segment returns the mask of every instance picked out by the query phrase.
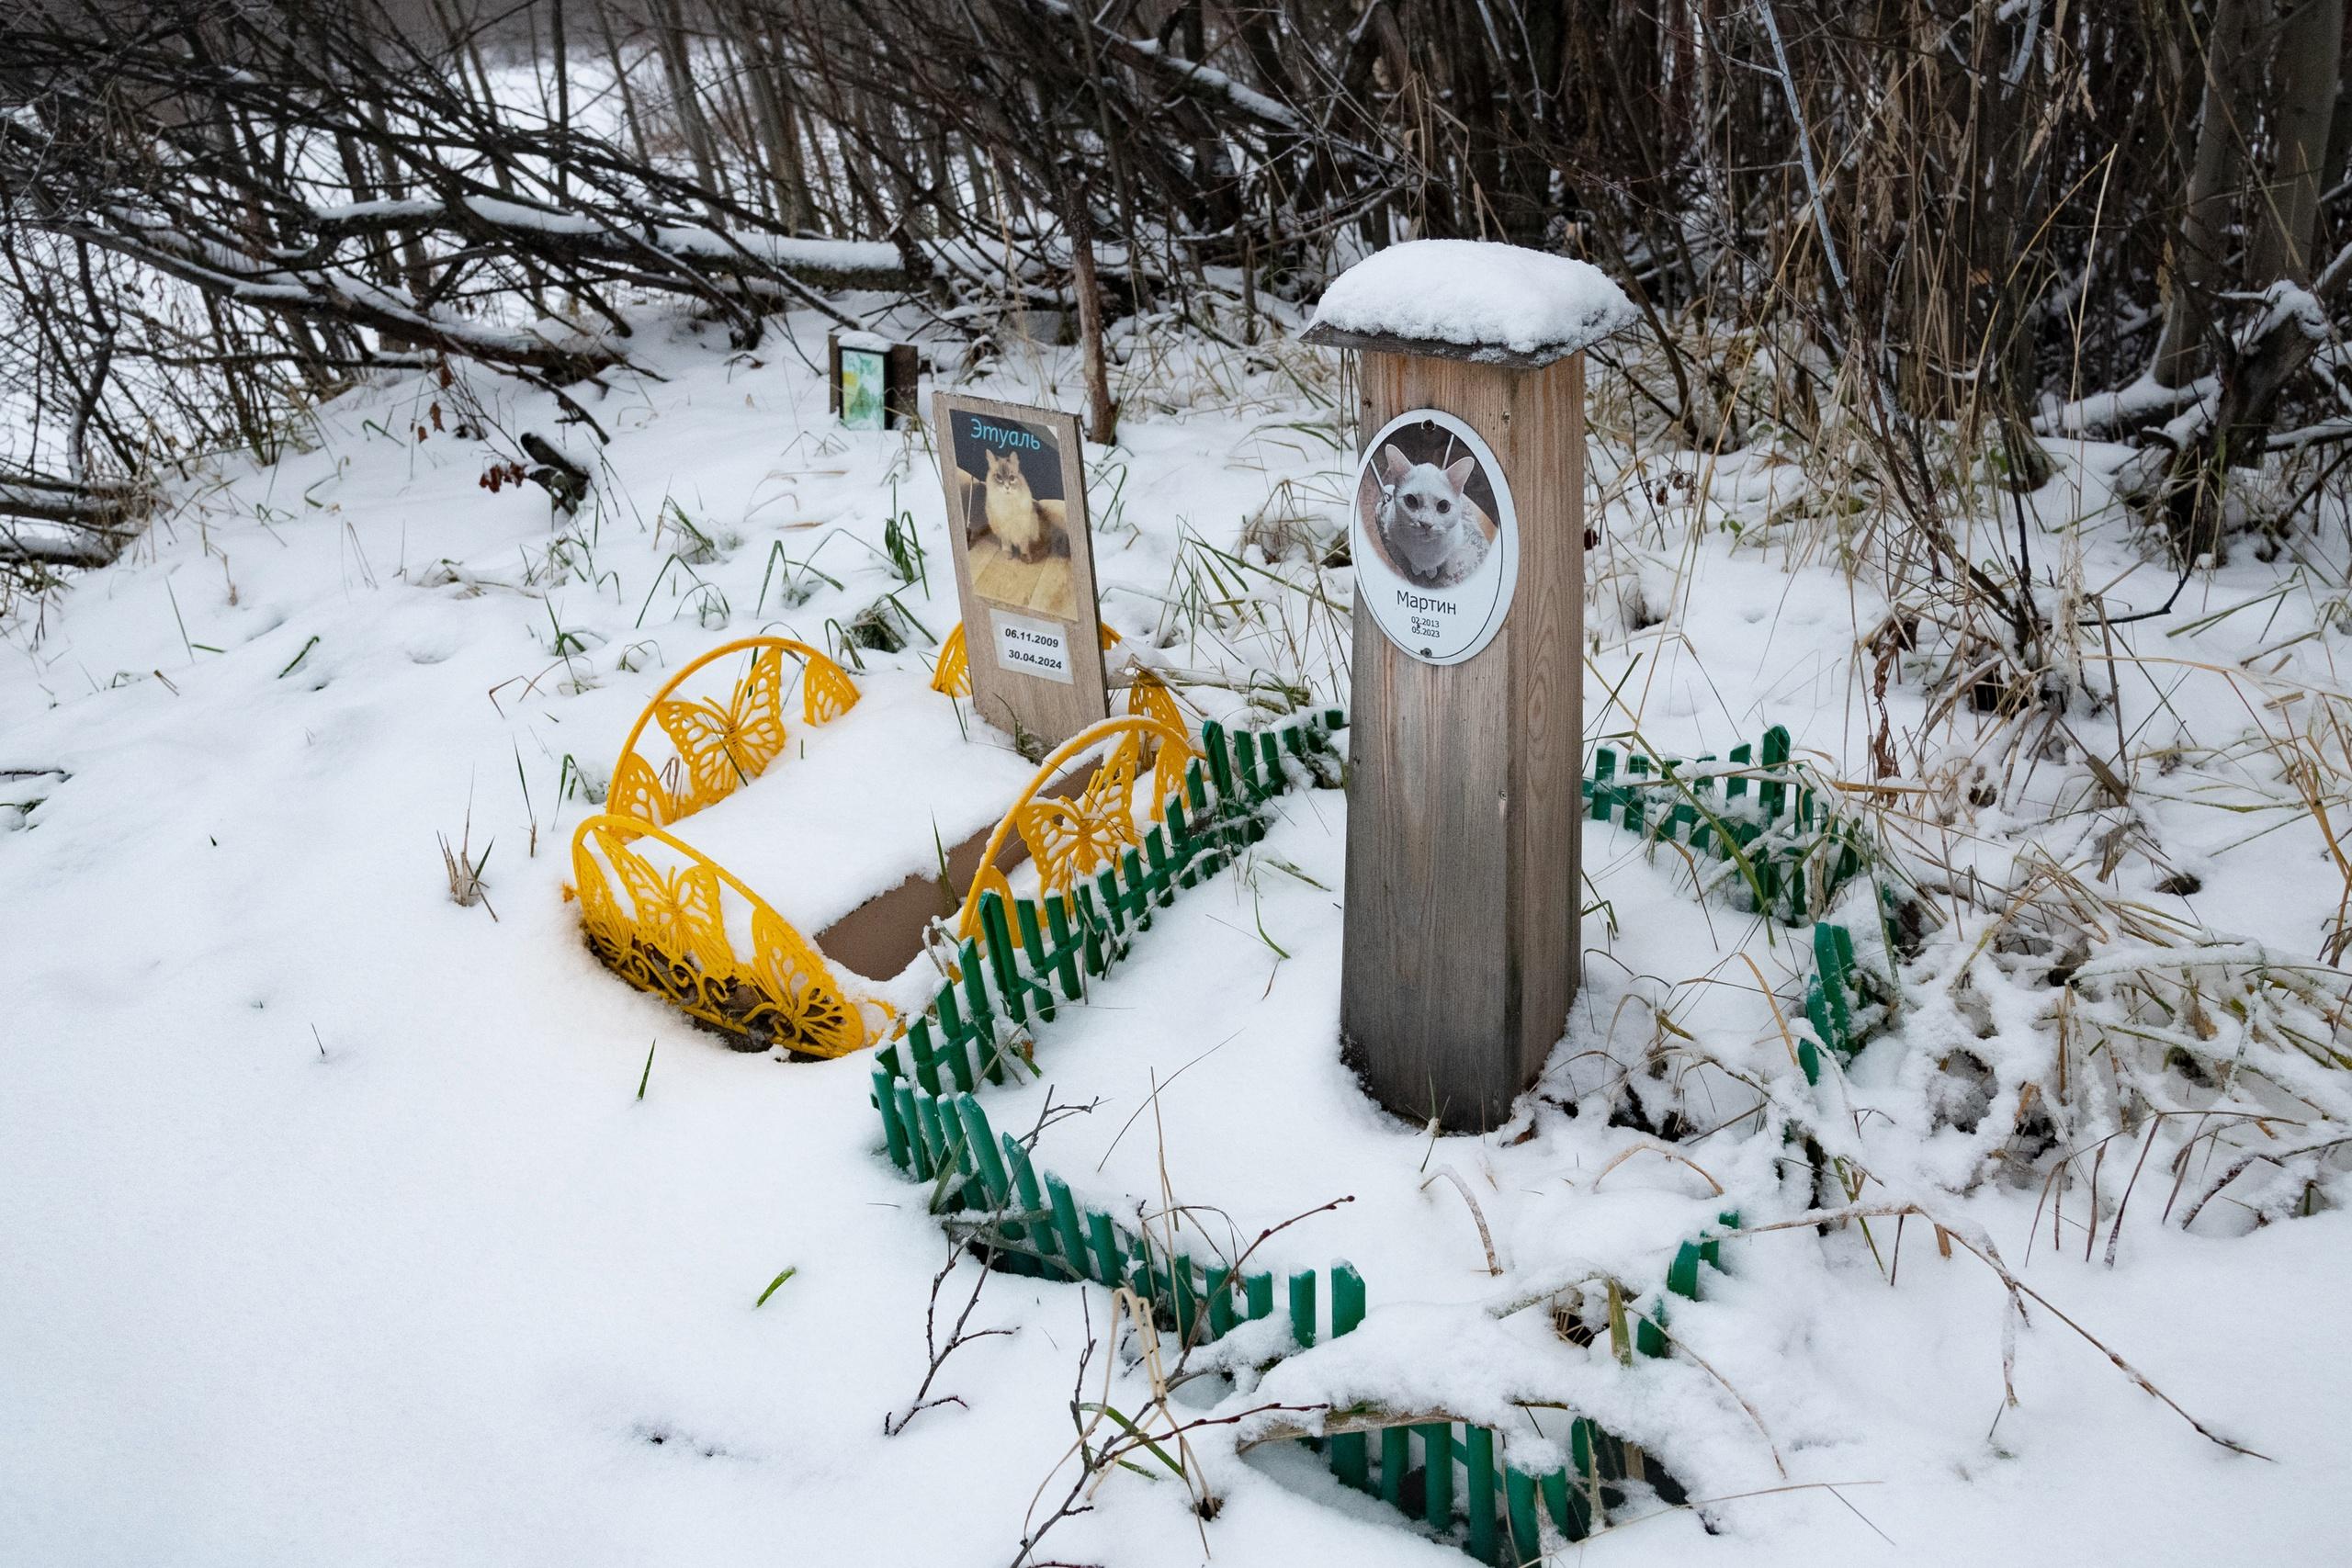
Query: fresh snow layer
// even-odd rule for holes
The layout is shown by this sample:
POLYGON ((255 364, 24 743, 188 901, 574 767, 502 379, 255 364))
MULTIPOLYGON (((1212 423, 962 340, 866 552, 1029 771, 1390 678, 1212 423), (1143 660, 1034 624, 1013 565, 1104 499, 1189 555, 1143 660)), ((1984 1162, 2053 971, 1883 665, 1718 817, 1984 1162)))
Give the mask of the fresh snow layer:
MULTIPOLYGON (((761 776, 731 795, 675 823, 669 830, 742 879, 805 935, 812 936, 869 898, 916 874, 936 874, 941 853, 999 820, 1036 770, 990 728, 959 726, 953 707, 914 672, 879 671, 851 677, 862 694, 856 705, 819 728, 800 722, 797 694, 786 700, 787 748, 761 776)), ((725 699, 724 682, 714 682, 715 696, 725 699)), ((661 860, 660 846, 647 845, 643 852, 661 860)))
MULTIPOLYGON (((921 432, 844 432, 825 413, 821 317, 803 311, 748 355, 656 318, 631 343, 657 375, 582 389, 612 442, 563 427, 548 393, 484 380, 481 424, 563 437, 599 477, 579 519, 552 518, 538 490, 479 483, 514 448, 434 428, 456 389, 421 375, 373 382, 320 409, 311 445, 269 468, 225 458, 119 564, 18 611, 0 645, 0 906, 9 910, 0 1162, 0 1564, 265 1564, 1012 1563, 1040 1486, 1069 1450, 1080 1354, 1111 1317, 1101 1290, 995 1277, 911 1426, 884 1437, 932 1370, 925 1318, 949 1242, 881 1149, 866 1058, 792 1064, 741 1055, 596 965, 564 896, 571 837, 644 703, 690 658, 759 630, 821 645, 888 592, 929 630, 903 653, 864 652, 857 709, 795 738, 768 775, 683 830, 808 920, 931 863, 931 827, 987 821, 1027 775, 1009 739, 922 687, 956 610, 944 505, 921 432), (449 901, 437 835, 482 857, 495 914, 449 901), (929 554, 918 581, 900 583, 879 547, 901 512, 929 554)), ((2020 1325, 1967 1252, 1939 1258, 1928 1226, 1786 1230, 1734 1242, 1670 1328, 1701 1359, 1616 1363, 1495 1303, 1597 1269, 1648 1281, 1732 1189, 1755 1224, 1803 1211, 1806 1179, 1728 1082, 1693 1084, 1686 1166, 1592 1107, 1653 1042, 1683 1031, 1753 1071, 1787 1053, 1749 961, 1793 1018, 1808 963, 1789 932, 1691 894, 1687 866, 1616 825, 1587 825, 1586 988, 1525 1117, 1495 1136, 1437 1137, 1367 1101, 1336 1049, 1347 802, 1340 791, 1297 789, 1247 860, 1161 909, 1133 956, 1042 1034, 1038 1081, 984 1093, 1000 1130, 1039 1134, 1039 1162, 1115 1213, 1187 1204, 1204 1253, 1344 1198, 1263 1242, 1252 1267, 1359 1266, 1372 1307, 1360 1343, 1178 1391, 1190 1415, 1313 1397, 1568 1398, 1668 1460, 1709 1506, 1611 1532, 1567 1560, 1595 1568, 2129 1562, 2167 1568, 2338 1562, 2352 1386, 2336 1304, 2352 1297, 2352 1216, 2331 1211, 2240 1235, 2157 1223, 2172 1172, 2145 1173, 2112 1269, 2086 1253, 2079 1189, 2060 1227, 2031 1189, 1943 1194, 1983 1163, 1975 1140, 1912 1135, 1945 1036, 1985 1054, 2016 1049, 2041 997, 2000 988, 1989 1038, 1933 1013, 1865 1050, 1840 1083, 1861 1149, 1996 1240, 2021 1277, 2191 1411, 2277 1462, 2224 1454, 2039 1307, 2020 1325), (2015 1332, 2018 1404, 2002 1401, 2002 1342, 2015 1332)), ((1263 541, 1342 526, 1349 439, 1329 412, 1330 360, 1277 346, 1281 366, 1125 335, 1120 445, 1090 448, 1103 618, 1216 716, 1250 721, 1235 684, 1263 670, 1343 702, 1346 618, 1277 583, 1309 574, 1263 541)), ((1782 544, 1801 473, 1777 455, 1596 446, 1586 739, 1716 753, 1779 721, 1836 777, 1864 778, 1880 710, 1854 660, 1860 587, 1782 544)), ((1290 1448, 1236 1450, 1239 1423, 1192 1434, 1193 1463, 1224 1505, 1204 1523, 1174 1481, 1116 1470, 1036 1555, 1126 1568, 1461 1568, 1465 1560, 1290 1448)), ((2317 828, 2267 806, 2252 838, 2217 762, 2192 758, 2136 808, 2202 890, 2176 898, 2135 853, 2111 886, 2287 953, 2310 953, 2336 897, 2317 828)), ((2117 644, 2225 669, 2332 655, 2334 599, 2312 589, 2196 627, 2278 584, 2249 555, 2117 644)), ((2175 579, 2096 513, 2108 452, 2064 446, 2059 479, 2022 501, 2041 562, 2073 547, 2117 606, 2160 604, 2175 579)), ((2118 670, 2124 724, 2146 744, 2245 728, 2236 688, 2154 660, 2118 670)), ((1077 396, 1075 351, 1000 360, 969 390, 1051 406, 1077 396)), ((1150 1392, 1127 1347, 1094 1352, 1080 1398, 1139 1413, 1150 1392)), ((1998 881, 2019 837, 1997 812, 1950 829, 1998 881)), ((1908 674, 1885 693, 1898 737, 1927 722, 1908 674)), ((943 1342, 975 1279, 965 1263, 940 1288, 943 1342)), ((1531 1456, 1561 1429, 1542 1409, 1510 1429, 1531 1456)), ((2064 811, 2048 767, 2015 811, 2064 811)))
POLYGON ((1340 332, 1506 350, 1521 355, 1577 349, 1631 325, 1636 311, 1620 288, 1598 269, 1580 260, 1497 243, 1457 240, 1421 240, 1395 244, 1355 264, 1329 286, 1317 309, 1313 324, 1340 332))

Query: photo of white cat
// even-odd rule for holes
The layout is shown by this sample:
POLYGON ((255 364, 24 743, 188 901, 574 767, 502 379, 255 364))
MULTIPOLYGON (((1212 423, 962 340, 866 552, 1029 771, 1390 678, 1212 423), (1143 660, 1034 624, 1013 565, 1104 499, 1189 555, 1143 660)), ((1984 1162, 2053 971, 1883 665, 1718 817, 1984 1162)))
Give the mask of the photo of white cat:
POLYGON ((1476 656, 1498 632, 1514 592, 1518 555, 1517 514, 1507 485, 1487 440, 1460 417, 1439 410, 1422 409, 1397 415, 1368 438, 1363 450, 1350 535, 1357 604, 1395 645, 1417 660, 1436 664, 1458 663, 1476 656))
POLYGON ((1490 481, 1480 472, 1476 457, 1462 449, 1447 431, 1432 427, 1428 431, 1402 431, 1378 447, 1375 461, 1367 463, 1358 502, 1369 534, 1373 535, 1387 564, 1401 577, 1420 588, 1451 588, 1467 580, 1483 563, 1496 536, 1490 481))
POLYGON ((1378 504, 1377 522, 1389 556, 1406 578, 1424 587, 1446 587, 1466 579, 1483 558, 1490 540, 1464 489, 1476 464, 1467 454, 1441 468, 1435 463, 1411 461, 1392 443, 1382 447, 1379 467, 1388 490, 1378 504))
POLYGON ((1076 619, 1077 604, 1059 450, 1051 432, 1030 424, 960 412, 954 416, 954 489, 961 505, 972 585, 978 594, 997 604, 1064 620, 1076 619))

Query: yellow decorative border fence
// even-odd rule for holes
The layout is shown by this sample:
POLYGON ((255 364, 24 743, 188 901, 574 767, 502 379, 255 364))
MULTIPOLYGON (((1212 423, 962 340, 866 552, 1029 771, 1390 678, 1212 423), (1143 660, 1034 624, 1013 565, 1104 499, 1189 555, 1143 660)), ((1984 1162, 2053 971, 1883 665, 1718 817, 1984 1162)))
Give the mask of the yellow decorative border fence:
MULTIPOLYGON (((757 1049, 777 1046, 803 1055, 834 1057, 874 1044, 896 1019, 888 1004, 857 987, 752 886, 667 829, 760 777, 787 749, 786 655, 801 660, 801 720, 814 728, 838 717, 860 700, 849 673, 823 651, 787 637, 760 637, 731 641, 685 664, 656 694, 623 740, 603 813, 582 821, 572 834, 572 884, 589 947, 614 974, 757 1049), (689 680, 724 659, 747 652, 752 664, 723 703, 682 695, 689 680), (666 738, 674 755, 658 768, 642 746, 653 733, 666 738)), ((957 921, 959 936, 974 935, 983 893, 1011 894, 1001 862, 1017 843, 1037 865, 1041 894, 1058 897, 1137 843, 1135 789, 1148 773, 1151 814, 1182 793, 1186 763, 1197 754, 1172 694, 1158 677, 1138 669, 1129 687, 1129 714, 1102 720, 1055 750, 1001 819, 988 841, 957 921), (1056 788, 1081 758, 1107 747, 1105 758, 1073 795, 1056 788)), ((933 685, 950 691, 960 634, 944 646, 933 685)))
POLYGON ((786 654, 802 660, 801 716, 810 727, 824 725, 854 706, 860 695, 844 670, 822 651, 790 638, 760 637, 731 641, 687 663, 663 685, 630 729, 614 770, 604 813, 580 823, 572 839, 573 884, 588 943, 602 962, 626 981, 759 1048, 775 1045, 807 1055, 835 1057, 871 1044, 888 1023, 891 1010, 876 998, 852 998, 822 954, 753 888, 665 829, 759 777, 786 750, 786 654), (751 667, 723 705, 678 695, 689 679, 724 658, 752 652, 751 667), (650 724, 668 739, 676 755, 659 770, 639 748, 650 724), (739 953, 729 928, 729 894, 746 908, 750 953, 739 953), (660 864, 639 847, 650 839, 684 864, 660 864))

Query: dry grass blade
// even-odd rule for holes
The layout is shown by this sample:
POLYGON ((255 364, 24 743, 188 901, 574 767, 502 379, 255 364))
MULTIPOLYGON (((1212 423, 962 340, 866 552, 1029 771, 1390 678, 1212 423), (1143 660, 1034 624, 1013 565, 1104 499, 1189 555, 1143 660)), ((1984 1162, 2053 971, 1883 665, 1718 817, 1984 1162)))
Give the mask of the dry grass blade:
POLYGON ((1426 1192, 1430 1183, 1443 1178, 1458 1191, 1471 1213, 1484 1250, 1490 1277, 1499 1277, 1504 1271, 1498 1258, 1490 1229, 1480 1207, 1466 1182, 1451 1167, 1442 1167, 1420 1184, 1419 1190, 1426 1192))
POLYGON ((469 810, 459 846, 452 848, 444 833, 437 836, 452 900, 461 908, 471 908, 478 904, 487 909, 495 922, 498 919, 494 908, 489 902, 482 873, 493 846, 486 846, 481 857, 475 859, 469 853, 470 815, 469 810))
POLYGON ((2216 1432, 2191 1415, 2119 1353, 2016 1276, 2004 1265, 1989 1237, 1967 1225, 1942 1219, 1916 1203, 1855 1203, 1722 1233, 1723 1240, 1875 1217, 1920 1216, 1977 1257, 1998 1279, 2009 1296, 2013 1315, 2005 1318, 2004 1378, 2007 1404, 2017 1404, 2014 1382, 2014 1347, 2009 1338, 2013 1322, 2023 1317, 2023 1302, 2030 1300, 2042 1307, 2098 1351, 2140 1389, 2165 1405, 2208 1440, 2234 1453, 2267 1461, 2270 1457, 2216 1432))
MULTIPOLYGON (((1725 1190, 1721 1182, 1690 1158, 1667 1145, 1654 1142, 1636 1143, 1621 1151, 1608 1161, 1593 1179, 1592 1188, 1596 1191, 1609 1174, 1638 1154, 1650 1153, 1687 1168, 1705 1180, 1715 1196, 1722 1197, 1725 1190)), ((1742 1115, 1751 1114, 1743 1111, 1742 1115)))

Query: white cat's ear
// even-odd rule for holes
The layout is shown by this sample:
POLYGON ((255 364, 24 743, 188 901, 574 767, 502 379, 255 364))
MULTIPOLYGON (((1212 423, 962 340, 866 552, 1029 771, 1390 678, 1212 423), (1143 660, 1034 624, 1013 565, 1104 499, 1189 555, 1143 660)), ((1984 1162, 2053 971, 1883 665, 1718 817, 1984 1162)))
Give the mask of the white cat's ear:
POLYGON ((1402 480, 1410 470, 1412 464, 1392 443, 1383 446, 1380 457, 1381 467, 1385 477, 1392 484, 1402 480))
POLYGON ((1474 457, 1465 455, 1446 468, 1445 476, 1454 492, 1460 494, 1474 469, 1476 460, 1474 457))

